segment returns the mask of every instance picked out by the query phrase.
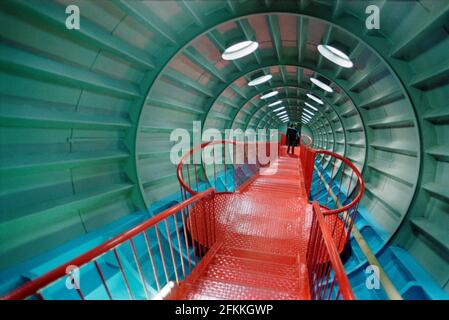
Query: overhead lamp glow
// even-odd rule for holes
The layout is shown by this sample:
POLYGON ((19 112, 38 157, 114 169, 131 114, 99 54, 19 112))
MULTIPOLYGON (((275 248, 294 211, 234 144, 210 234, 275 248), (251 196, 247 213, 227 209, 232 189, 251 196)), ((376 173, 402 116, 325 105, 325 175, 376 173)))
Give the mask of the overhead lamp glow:
POLYGON ((312 118, 312 116, 310 116, 310 115, 306 113, 304 113, 300 114, 304 117, 308 118, 312 118))
POLYGON ((316 115, 315 114, 307 109, 303 109, 303 111, 304 111, 311 115, 312 116, 316 115))
POLYGON ((281 121, 283 119, 289 119, 289 117, 290 116, 286 115, 282 117, 280 117, 281 121))
POLYGON ((278 116, 283 115, 281 114, 285 114, 288 112, 286 111, 282 111, 282 112, 275 114, 278 116))
POLYGON ((249 86, 256 86, 266 82, 270 80, 271 80, 272 76, 271 74, 267 74, 269 75, 264 75, 257 78, 253 80, 248 83, 249 86))
POLYGON ((320 88, 330 93, 334 92, 333 91, 333 89, 329 86, 323 82, 315 78, 310 78, 310 81, 320 88))
POLYGON ((234 60, 239 59, 252 53, 256 50, 259 46, 258 42, 252 41, 246 40, 248 41, 243 41, 235 44, 229 47, 223 52, 222 57, 225 60, 234 60))
POLYGON ((260 98, 264 100, 265 100, 272 97, 277 95, 280 92, 278 91, 272 91, 268 93, 261 96, 260 98))
POLYGON ((311 111, 311 110, 304 108, 302 109, 312 114, 313 115, 314 115, 316 114, 311 111))
POLYGON ((268 105, 268 107, 272 107, 280 104, 283 102, 280 100, 277 101, 272 103, 268 105))
POLYGON ((324 102, 322 100, 315 96, 309 93, 307 94, 306 94, 308 98, 309 98, 320 104, 324 104, 324 102))
POLYGON ((318 109, 310 104, 306 102, 305 101, 305 105, 316 111, 318 111, 318 109))
POLYGON ((285 109, 285 107, 281 106, 283 107, 280 107, 276 109, 272 110, 275 112, 285 109))
POLYGON ((352 68, 353 64, 349 57, 346 54, 339 50, 331 46, 327 45, 323 45, 319 44, 317 48, 320 54, 327 59, 336 64, 344 68, 352 68))
POLYGON ((303 117, 308 119, 312 119, 312 117, 308 115, 303 113, 302 116, 303 117))

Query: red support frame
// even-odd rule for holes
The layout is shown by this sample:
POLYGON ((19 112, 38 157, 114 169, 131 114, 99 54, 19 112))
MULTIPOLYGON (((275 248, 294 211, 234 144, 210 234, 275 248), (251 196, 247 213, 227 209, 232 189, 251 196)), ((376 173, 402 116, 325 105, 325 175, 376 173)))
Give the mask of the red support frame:
MULTIPOLYGON (((94 262, 101 278, 103 275, 97 263, 97 259, 105 253, 112 252, 117 260, 119 266, 124 279, 124 283, 128 291, 130 298, 134 298, 132 293, 117 250, 118 246, 127 242, 132 243, 133 256, 135 253, 135 248, 132 240, 134 237, 143 233, 147 242, 149 240, 145 233, 151 228, 155 228, 158 236, 157 224, 162 222, 166 223, 168 218, 184 210, 189 210, 190 206, 207 198, 213 197, 215 193, 212 188, 200 193, 199 193, 180 203, 175 205, 141 224, 129 230, 122 233, 98 246, 75 258, 65 263, 43 275, 27 283, 2 297, 1 300, 14 300, 25 299, 31 296, 35 296, 44 299, 40 290, 50 285, 56 281, 66 276, 66 267, 75 265, 80 268, 89 262, 94 262)), ((110 292, 105 281, 104 282, 105 288, 108 295, 110 298, 110 292)), ((174 258, 170 239, 170 248, 171 254, 169 258, 174 258)), ((76 289, 83 300, 84 298, 81 291, 76 289)), ((150 252, 151 262, 153 260, 150 252)), ((159 281, 157 280, 158 286, 160 286, 159 281)), ((159 245, 161 239, 158 238, 159 245)), ((141 271, 139 265, 139 273, 141 271)), ((140 273, 143 282, 143 277, 140 273)))
POLYGON ((309 285, 311 298, 315 300, 333 299, 337 299, 341 296, 345 300, 354 300, 355 298, 346 274, 333 238, 328 228, 320 207, 317 202, 313 202, 313 213, 312 226, 306 259, 309 277, 309 285), (331 273, 333 273, 333 277, 331 279, 331 273))

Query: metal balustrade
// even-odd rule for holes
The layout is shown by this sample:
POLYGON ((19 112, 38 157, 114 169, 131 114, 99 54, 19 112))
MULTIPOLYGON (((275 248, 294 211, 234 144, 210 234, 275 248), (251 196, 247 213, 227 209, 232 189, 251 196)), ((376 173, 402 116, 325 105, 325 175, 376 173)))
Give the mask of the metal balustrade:
POLYGON ((176 284, 186 278, 206 254, 211 246, 217 241, 215 225, 215 221, 212 217, 214 205, 214 189, 210 189, 199 193, 151 218, 145 222, 109 240, 87 252, 63 264, 51 271, 29 282, 1 298, 4 299, 58 299, 62 296, 68 299, 152 299, 163 298, 160 293, 168 290, 164 290, 176 284), (191 212, 194 205, 196 215, 201 215, 202 219, 192 218, 191 212), (77 267, 78 276, 67 272, 77 267), (68 288, 67 284, 68 279, 72 282, 68 288), (194 239, 202 238, 201 242, 194 239), (197 234, 201 230, 202 235, 197 234))
POLYGON ((225 141, 217 141, 207 142, 190 150, 186 155, 184 155, 178 165, 177 174, 180 185, 181 192, 185 200, 190 195, 195 194, 204 189, 211 187, 218 193, 227 192, 234 192, 242 188, 253 180, 259 172, 260 168, 268 166, 278 155, 272 154, 273 150, 279 151, 279 145, 277 141, 257 142, 247 142, 225 141))
POLYGON ((355 298, 353 293, 342 263, 334 240, 328 228, 324 217, 320 207, 317 202, 313 202, 313 217, 306 259, 308 272, 310 293, 313 300, 327 300, 331 299, 336 300, 340 299, 349 300, 354 300, 355 298))
MULTIPOLYGON (((177 170, 183 201, 142 223, 22 286, 1 298, 4 299, 89 299, 157 299, 170 298, 170 289, 188 278, 197 267, 206 265, 222 242, 215 215, 216 200, 220 193, 231 193, 237 191, 257 176, 261 168, 276 160, 268 150, 279 147, 277 142, 240 142, 217 141, 203 144, 189 151, 180 161, 177 170), (258 156, 254 159, 252 152, 266 151, 265 163, 258 156), (78 270, 81 281, 72 273, 68 272, 73 267, 78 270), (199 155, 200 162, 195 162, 192 158, 199 155), (83 278, 90 280, 83 282, 83 278)), ((352 291, 343 269, 339 255, 341 248, 336 241, 336 234, 349 235, 358 202, 363 192, 363 183, 358 171, 353 171, 357 178, 356 187, 350 190, 360 191, 356 197, 347 195, 342 203, 350 202, 340 209, 333 209, 330 202, 324 201, 320 189, 309 190, 312 199, 317 198, 313 205, 313 217, 306 257, 309 279, 309 285, 312 299, 353 299, 352 291)), ((335 156, 327 151, 313 150, 302 144, 301 149, 301 159, 305 176, 309 175, 309 182, 316 176, 331 185, 336 175, 327 176, 324 170, 318 170, 317 154, 335 156)), ((335 197, 334 202, 339 203, 341 195, 332 195, 331 190, 328 196, 335 197)), ((349 168, 355 168, 350 162, 338 156, 349 168)))
MULTIPOLYGON (((340 155, 326 150, 316 150, 302 144, 300 151, 300 158, 306 191, 310 200, 314 205, 313 225, 308 250, 308 259, 312 296, 318 298, 332 297, 333 280, 329 281, 330 270, 337 272, 334 265, 329 264, 330 260, 335 259, 334 255, 322 256, 321 252, 329 254, 333 251, 329 243, 325 244, 325 234, 329 232, 329 237, 332 241, 337 254, 342 254, 348 242, 357 213, 359 203, 363 195, 365 187, 361 174, 352 162, 340 155), (331 285, 329 296, 322 295, 321 290, 331 285), (326 246, 327 250, 317 249, 321 246, 326 246), (316 241, 323 242, 317 247, 316 241), (321 262, 317 265, 317 260, 321 262)), ((337 298, 338 294, 333 296, 337 298)))
POLYGON ((336 153, 329 151, 312 149, 306 146, 302 145, 300 159, 304 176, 304 180, 307 193, 311 202, 316 201, 321 207, 325 219, 332 231, 332 236, 336 239, 338 248, 342 249, 348 241, 357 212, 359 203, 363 195, 365 188, 361 173, 359 171, 351 161, 336 153))

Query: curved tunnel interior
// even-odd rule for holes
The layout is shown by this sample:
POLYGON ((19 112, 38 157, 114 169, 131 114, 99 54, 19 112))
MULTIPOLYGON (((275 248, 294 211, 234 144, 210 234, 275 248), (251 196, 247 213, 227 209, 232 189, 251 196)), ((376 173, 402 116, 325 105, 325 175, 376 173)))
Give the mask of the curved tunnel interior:
POLYGON ((98 230, 114 225, 102 239, 157 212, 176 201, 179 190, 175 164, 170 161, 171 132, 179 127, 192 132, 192 121, 200 121, 203 129, 250 129, 271 128, 286 131, 286 126, 268 105, 280 100, 292 122, 304 122, 302 130, 313 138, 313 147, 335 152, 351 160, 363 174, 366 191, 361 203, 367 219, 381 230, 375 252, 380 254, 389 244, 406 250, 445 292, 449 294, 449 128, 449 5, 447 1, 369 1, 379 9, 381 29, 366 29, 366 3, 362 1, 130 1, 76 0, 32 1, 13 0, 0 2, 0 96, 0 154, 0 271, 11 270, 37 257, 83 236, 97 237, 98 230), (224 60, 221 55, 228 46, 242 40, 256 41, 259 45, 256 51, 238 60, 224 60), (354 65, 350 68, 341 67, 318 52, 318 45, 330 45, 346 53, 354 65), (74 4, 80 8, 80 30, 67 30, 65 7, 74 4), (273 75, 269 81, 252 87, 247 84, 260 75, 273 75), (310 121, 301 120, 307 103, 315 107, 310 121), (322 90, 311 78, 327 83, 333 92, 322 90), (260 96, 278 90, 278 95, 266 99, 260 96), (313 94, 322 104, 306 95, 313 94))

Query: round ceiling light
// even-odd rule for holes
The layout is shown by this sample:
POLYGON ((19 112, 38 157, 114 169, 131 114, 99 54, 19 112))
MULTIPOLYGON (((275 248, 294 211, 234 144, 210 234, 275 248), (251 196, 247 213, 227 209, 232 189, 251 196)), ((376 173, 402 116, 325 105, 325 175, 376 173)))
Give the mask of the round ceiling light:
POLYGON ((324 104, 324 102, 322 100, 315 96, 309 93, 307 95, 308 99, 309 98, 320 104, 324 104))
POLYGON ((248 83, 249 86, 256 86, 266 82, 270 80, 271 80, 272 76, 271 74, 267 74, 269 75, 264 75, 256 78, 248 83))
POLYGON ((310 104, 306 102, 305 101, 305 105, 316 111, 318 111, 318 109, 310 104))
POLYGON ((278 91, 274 90, 276 91, 272 91, 261 96, 260 98, 264 100, 265 100, 272 97, 277 95, 280 92, 278 91))
POLYGON ((315 78, 310 78, 310 81, 320 88, 330 93, 334 92, 333 91, 333 90, 330 86, 319 80, 315 78))
POLYGON ((333 47, 328 45, 324 45, 320 44, 317 48, 320 54, 327 59, 340 66, 344 68, 351 68, 353 67, 353 63, 347 55, 341 51, 333 47))
POLYGON ((272 107, 280 104, 283 102, 280 100, 277 101, 272 103, 268 105, 268 107, 272 107))
POLYGON ((222 57, 225 60, 234 60, 239 59, 252 53, 256 50, 259 46, 258 42, 247 40, 248 41, 243 41, 235 44, 229 47, 223 52, 222 57))

